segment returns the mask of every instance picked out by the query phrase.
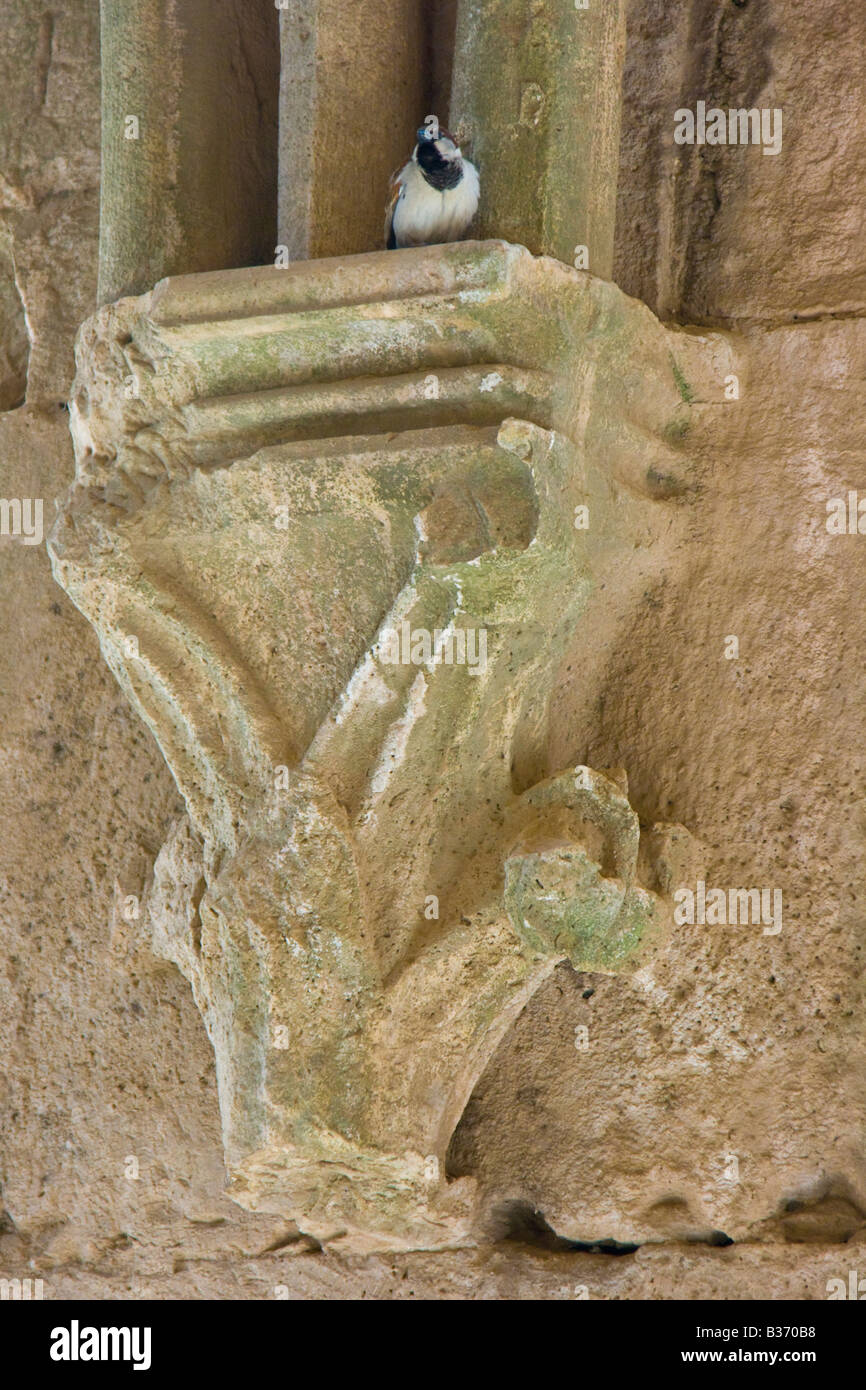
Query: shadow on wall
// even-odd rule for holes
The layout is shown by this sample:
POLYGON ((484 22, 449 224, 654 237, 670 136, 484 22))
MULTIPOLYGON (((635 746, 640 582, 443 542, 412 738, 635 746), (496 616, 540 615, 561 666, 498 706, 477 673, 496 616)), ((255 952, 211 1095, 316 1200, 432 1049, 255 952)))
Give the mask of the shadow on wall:
POLYGON ((718 213, 722 202, 730 200, 745 209, 757 183, 772 176, 774 162, 731 157, 725 146, 678 146, 674 141, 674 113, 679 107, 694 110, 701 99, 726 110, 766 105, 773 90, 774 54, 777 36, 769 6, 734 0, 630 0, 623 92, 623 115, 617 199, 617 229, 614 280, 628 294, 645 302, 659 317, 684 322, 714 321, 706 308, 718 275, 718 213))

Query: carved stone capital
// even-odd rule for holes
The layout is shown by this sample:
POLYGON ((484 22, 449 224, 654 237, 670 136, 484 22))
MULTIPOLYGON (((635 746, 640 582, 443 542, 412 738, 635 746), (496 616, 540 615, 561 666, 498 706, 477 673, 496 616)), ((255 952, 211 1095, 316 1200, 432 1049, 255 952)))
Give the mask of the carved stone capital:
POLYGON ((187 975, 215 1048, 230 1190, 246 1207, 285 1213, 314 1235, 355 1249, 449 1246, 472 1238, 472 1183, 446 1181, 447 1146, 474 1085, 517 1013, 559 961, 602 972, 633 968, 665 939, 674 856, 691 853, 686 832, 641 831, 621 773, 548 766, 549 705, 565 656, 573 651, 592 594, 633 583, 624 559, 690 488, 689 421, 699 407, 721 403, 733 353, 725 337, 671 331, 613 286, 500 241, 165 279, 150 294, 103 308, 81 330, 72 421, 78 472, 51 541, 55 575, 96 628, 107 662, 161 746, 188 808, 157 860, 147 917, 154 947, 187 975))

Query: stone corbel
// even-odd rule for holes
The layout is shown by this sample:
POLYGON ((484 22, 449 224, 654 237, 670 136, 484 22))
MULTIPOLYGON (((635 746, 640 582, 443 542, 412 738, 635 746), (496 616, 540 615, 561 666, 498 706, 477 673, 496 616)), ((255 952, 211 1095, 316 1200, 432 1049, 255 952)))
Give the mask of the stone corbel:
POLYGON ((547 767, 549 697, 595 590, 631 583, 608 528, 575 524, 580 511, 617 517, 614 528, 632 547, 689 486, 688 424, 702 403, 722 403, 733 354, 724 336, 671 331, 612 285, 501 241, 164 279, 151 293, 104 307, 81 329, 72 417, 77 474, 50 543, 56 577, 97 630, 107 663, 158 741, 188 806, 157 861, 147 914, 153 946, 188 977, 215 1050, 230 1192, 245 1206, 291 1216, 309 1233, 352 1249, 450 1246, 472 1239, 473 1183, 446 1180, 447 1147, 474 1085, 518 1012, 560 961, 585 970, 631 970, 661 944, 670 919, 669 889, 686 875, 693 846, 682 828, 657 826, 642 834, 620 771, 547 767))

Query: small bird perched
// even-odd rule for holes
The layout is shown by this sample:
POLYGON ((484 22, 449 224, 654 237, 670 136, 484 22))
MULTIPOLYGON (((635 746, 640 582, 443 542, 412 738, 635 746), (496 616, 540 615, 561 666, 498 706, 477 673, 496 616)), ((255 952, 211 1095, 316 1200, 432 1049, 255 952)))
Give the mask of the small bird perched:
POLYGON ((452 135, 440 129, 434 117, 427 117, 427 124, 417 130, 417 142, 410 159, 393 179, 385 229, 387 249, 393 249, 461 240, 478 208, 480 189, 479 175, 474 165, 464 157, 452 135))

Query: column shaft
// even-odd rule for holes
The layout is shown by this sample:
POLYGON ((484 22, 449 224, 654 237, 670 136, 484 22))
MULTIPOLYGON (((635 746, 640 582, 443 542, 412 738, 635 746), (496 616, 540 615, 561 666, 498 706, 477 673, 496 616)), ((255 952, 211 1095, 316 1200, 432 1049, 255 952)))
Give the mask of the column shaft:
POLYGON ((587 0, 588 9, 577 9, 572 0, 459 0, 451 113, 452 126, 481 170, 482 198, 477 236, 503 238, 526 245, 534 254, 549 254, 573 264, 576 246, 588 248, 588 269, 609 280, 612 270, 624 55, 626 0, 587 0))
POLYGON ((165 275, 272 262, 276 237, 276 143, 279 51, 277 13, 270 0, 101 0, 102 98, 102 180, 100 230, 99 302, 146 290, 165 275))

